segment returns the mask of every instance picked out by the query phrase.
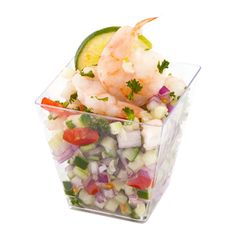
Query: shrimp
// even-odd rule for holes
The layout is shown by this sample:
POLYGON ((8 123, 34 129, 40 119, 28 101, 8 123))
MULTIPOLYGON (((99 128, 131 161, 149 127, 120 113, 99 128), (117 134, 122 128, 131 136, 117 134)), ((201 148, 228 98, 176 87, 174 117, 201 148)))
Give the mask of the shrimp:
POLYGON ((89 108, 91 108, 93 112, 104 115, 113 116, 122 118, 126 118, 126 113, 122 110, 126 107, 128 107, 133 110, 136 117, 140 118, 142 115, 143 109, 133 104, 128 103, 123 101, 119 101, 117 98, 110 94, 104 89, 99 80, 95 77, 96 78, 91 78, 77 74, 72 78, 72 82, 77 92, 78 98, 77 96, 78 99, 81 103, 89 108))
POLYGON ((158 92, 165 82, 165 76, 158 73, 156 68, 158 60, 158 56, 151 51, 146 51, 143 49, 135 49, 134 45, 138 38, 139 32, 142 26, 156 18, 156 17, 143 20, 135 25, 133 28, 128 26, 121 27, 113 36, 104 49, 98 63, 97 70, 99 79, 103 87, 112 95, 116 96, 119 100, 133 103, 138 106, 144 105, 148 99, 158 92), (136 79, 142 86, 141 91, 137 94, 135 94, 133 101, 129 101, 127 97, 131 90, 127 85, 127 82, 132 79, 136 79), (133 68, 130 70, 125 70, 123 63, 128 58, 133 68))

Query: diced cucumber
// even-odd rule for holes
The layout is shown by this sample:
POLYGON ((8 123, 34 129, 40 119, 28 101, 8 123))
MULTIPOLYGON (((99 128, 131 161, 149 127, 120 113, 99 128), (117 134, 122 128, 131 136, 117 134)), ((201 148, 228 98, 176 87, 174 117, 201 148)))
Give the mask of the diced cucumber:
POLYGON ((120 211, 122 215, 126 215, 127 216, 131 214, 132 212, 132 210, 129 204, 127 202, 125 203, 122 204, 122 203, 118 206, 120 206, 120 211))
POLYGON ((147 190, 137 190, 137 193, 138 197, 143 199, 148 200, 149 198, 149 191, 147 190))
POLYGON ((116 172, 115 161, 116 160, 111 160, 113 161, 110 161, 107 172, 111 175, 115 172, 116 172))
POLYGON ((130 162, 128 165, 129 168, 135 172, 142 168, 144 165, 143 157, 143 153, 139 152, 139 153, 133 162, 130 162))
POLYGON ((121 193, 118 193, 114 198, 115 200, 122 204, 123 204, 127 203, 128 199, 128 197, 121 193))
POLYGON ((87 169, 89 163, 86 159, 79 157, 81 156, 76 156, 73 163, 74 165, 84 170, 87 169))
POLYGON ((121 181, 117 179, 116 178, 113 182, 112 180, 112 183, 114 187, 115 190, 119 191, 124 187, 124 183, 121 181))
POLYGON ((48 143, 50 147, 53 152, 57 152, 59 153, 64 151, 62 150, 66 150, 69 146, 69 144, 65 142, 64 143, 63 136, 63 131, 59 131, 61 132, 56 132, 49 141, 48 143))
POLYGON ((80 146, 80 150, 83 152, 87 152, 91 150, 96 148, 96 144, 94 143, 91 144, 80 146))
POLYGON ((136 208, 134 209, 134 213, 140 218, 144 216, 146 209, 145 204, 143 202, 139 202, 141 203, 138 203, 136 208))
POLYGON ((114 122, 110 124, 110 128, 111 134, 116 135, 120 133, 123 127, 123 126, 121 122, 114 122))
POLYGON ((80 119, 82 115, 71 115, 69 116, 68 116, 65 122, 66 125, 69 129, 68 125, 69 123, 69 126, 76 126, 72 128, 78 127, 79 128, 85 127, 83 123, 82 123, 80 119))
POLYGON ((134 161, 139 152, 140 149, 138 148, 127 148, 129 149, 124 149, 122 152, 122 157, 127 159, 132 162, 133 161, 134 161))
POLYGON ((154 117, 152 118, 158 119, 162 119, 168 114, 168 110, 166 106, 164 105, 159 105, 157 106, 153 109, 151 111, 151 115, 154 117))
POLYGON ((108 136, 105 137, 105 139, 104 137, 100 143, 100 146, 101 144, 104 148, 107 154, 111 157, 116 157, 116 155, 117 145, 116 140, 115 140, 112 138, 108 136))
POLYGON ((143 155, 143 160, 145 165, 148 166, 153 164, 156 163, 157 159, 157 149, 153 149, 153 150, 146 151, 143 155))
POLYGON ((63 181, 64 191, 66 195, 69 195, 73 196, 74 195, 72 183, 69 181, 63 181))
POLYGON ((125 148, 140 147, 141 145, 141 135, 140 130, 132 131, 128 132, 123 129, 117 136, 117 139, 119 148, 125 148))
POLYGON ((95 199, 95 198, 94 196, 89 194, 83 189, 79 192, 79 199, 82 200, 83 203, 87 205, 92 205, 94 203, 95 199))
POLYGON ((93 161, 99 161, 100 159, 100 157, 98 156, 90 156, 86 158, 93 161))
POLYGON ((107 211, 114 212, 116 211, 119 205, 118 201, 113 198, 113 199, 108 200, 105 206, 105 208, 107 211))
POLYGON ((124 122, 124 126, 123 126, 126 131, 130 131, 139 130, 140 126, 139 128, 139 121, 137 117, 135 117, 134 121, 128 121, 124 122))
POLYGON ((67 120, 65 123, 67 127, 67 128, 72 129, 76 127, 72 120, 67 120))
POLYGON ((83 180, 86 180, 88 178, 89 174, 88 170, 84 170, 76 166, 73 168, 73 170, 74 174, 83 180))
POLYGON ((86 127, 90 126, 90 125, 92 121, 92 119, 90 115, 88 114, 82 114, 81 116, 80 114, 80 119, 79 119, 81 123, 84 127, 86 127))
POLYGON ((124 190, 126 195, 132 195, 134 192, 133 187, 126 185, 125 184, 123 188, 124 190))
POLYGON ((68 178, 71 179, 75 176, 74 171, 73 173, 73 169, 67 172, 67 174, 68 178))

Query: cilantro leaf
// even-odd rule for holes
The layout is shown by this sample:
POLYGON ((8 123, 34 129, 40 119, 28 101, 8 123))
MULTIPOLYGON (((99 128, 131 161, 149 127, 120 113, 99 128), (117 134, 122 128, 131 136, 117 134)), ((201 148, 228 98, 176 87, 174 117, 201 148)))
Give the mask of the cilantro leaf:
POLYGON ((134 120, 135 117, 134 112, 133 110, 128 107, 126 107, 122 109, 125 113, 127 116, 128 120, 134 120))
POLYGON ((91 96, 91 98, 96 98, 97 100, 104 101, 104 102, 108 101, 109 98, 108 97, 100 98, 96 97, 98 96, 91 96))
POLYGON ((83 106, 83 111, 90 113, 92 113, 92 108, 89 108, 84 105, 83 106))
POLYGON ((76 91, 75 93, 71 94, 69 99, 69 103, 72 103, 77 99, 78 95, 76 91))
POLYGON ((66 121, 66 126, 70 129, 72 129, 76 127, 72 121, 73 120, 70 120, 66 121))
POLYGON ((167 60, 163 60, 161 64, 159 60, 157 66, 157 67, 160 73, 162 74, 164 70, 168 68, 169 66, 169 62, 167 60))
POLYGON ((95 76, 92 70, 90 70, 90 71, 86 73, 82 70, 80 72, 81 77, 82 76, 86 76, 92 78, 96 77, 95 76))
POLYGON ((136 93, 140 92, 143 87, 140 83, 140 82, 135 79, 131 80, 130 79, 127 83, 126 81, 127 86, 131 89, 131 91, 128 96, 129 101, 130 100, 133 100, 134 98, 134 93, 136 93))

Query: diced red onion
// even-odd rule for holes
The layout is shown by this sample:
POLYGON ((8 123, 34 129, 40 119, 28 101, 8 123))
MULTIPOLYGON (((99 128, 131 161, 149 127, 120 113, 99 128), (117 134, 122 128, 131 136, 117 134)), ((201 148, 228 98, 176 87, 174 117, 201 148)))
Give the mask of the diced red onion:
POLYGON ((169 104, 166 105, 169 113, 170 112, 173 110, 174 106, 169 103, 169 104))
POLYGON ((67 167, 66 165, 65 171, 68 172, 72 171, 73 170, 73 166, 72 165, 68 165, 67 167))
POLYGON ((130 207, 136 207, 139 201, 138 198, 139 197, 135 194, 131 194, 133 195, 129 195, 128 197, 129 201, 128 199, 130 205, 132 206, 130 207))
POLYGON ((149 102, 150 102, 154 101, 161 104, 162 102, 158 96, 156 95, 152 96, 149 100, 149 102))
POLYGON ((110 158, 106 158, 102 159, 102 161, 101 162, 107 166, 109 165, 112 160, 112 158, 108 157, 110 158))
POLYGON ((104 201, 106 200, 103 194, 101 193, 103 192, 98 192, 95 197, 97 202, 100 203, 106 202, 104 201))
POLYGON ((55 160, 60 163, 62 163, 67 160, 71 158, 73 156, 74 152, 71 148, 69 148, 63 152, 60 156, 54 156, 55 160))
POLYGON ((127 164, 127 159, 122 157, 121 156, 120 160, 123 165, 124 169, 127 169, 128 163, 127 164))
POLYGON ((140 176, 144 176, 145 177, 150 178, 150 175, 148 171, 146 170, 148 169, 143 169, 145 168, 141 169, 138 171, 138 175, 140 176))
POLYGON ((71 145, 72 150, 75 151, 79 148, 78 147, 77 145, 71 145))
POLYGON ((103 193, 106 198, 113 198, 114 197, 114 193, 112 189, 103 189, 103 193))
POLYGON ((78 187, 83 186, 82 182, 80 178, 76 176, 76 178, 75 176, 72 180, 71 178, 71 183, 76 187, 78 187))
POLYGON ((98 165, 96 161, 92 161, 94 162, 90 162, 90 170, 93 175, 98 175, 98 165))
POLYGON ((99 154, 103 151, 103 148, 102 147, 98 147, 94 149, 89 151, 87 154, 89 155, 87 156, 95 156, 99 154))
POLYGON ((128 179, 128 175, 126 171, 122 169, 121 169, 118 174, 117 177, 122 180, 124 181, 128 179))
POLYGON ((98 182, 103 183, 108 183, 109 182, 109 178, 107 173, 100 173, 98 176, 98 182))
POLYGON ((159 90, 158 94, 160 95, 164 95, 169 93, 171 91, 165 86, 164 86, 159 90))
POLYGON ((99 166, 98 170, 99 168, 99 173, 101 173, 107 170, 107 166, 104 164, 103 164, 100 166, 99 166))

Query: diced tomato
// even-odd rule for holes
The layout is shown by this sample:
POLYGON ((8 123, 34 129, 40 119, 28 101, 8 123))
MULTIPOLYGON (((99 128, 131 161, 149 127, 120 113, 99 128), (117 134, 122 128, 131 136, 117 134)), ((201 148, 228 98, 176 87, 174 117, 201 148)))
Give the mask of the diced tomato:
POLYGON ((85 188, 85 189, 90 195, 94 195, 98 192, 100 191, 99 187, 97 186, 95 181, 93 180, 91 180, 85 188))
POLYGON ((69 112, 62 109, 60 108, 64 108, 62 104, 56 101, 54 101, 46 97, 44 97, 41 102, 41 106, 46 110, 57 115, 62 116, 68 116, 74 113, 70 112, 69 112), (54 106, 52 107, 48 107, 43 105, 54 106), (56 108, 53 108, 54 107, 56 108))
POLYGON ((74 145, 79 145, 77 146, 85 145, 97 142, 99 138, 99 136, 98 132, 92 129, 88 128, 75 128, 73 129, 67 129, 64 131, 63 138, 66 141, 74 145))
POLYGON ((143 190, 147 188, 151 185, 152 181, 152 180, 149 176, 148 174, 144 174, 141 172, 139 172, 137 177, 136 178, 129 181, 128 180, 128 185, 139 189, 143 190))

